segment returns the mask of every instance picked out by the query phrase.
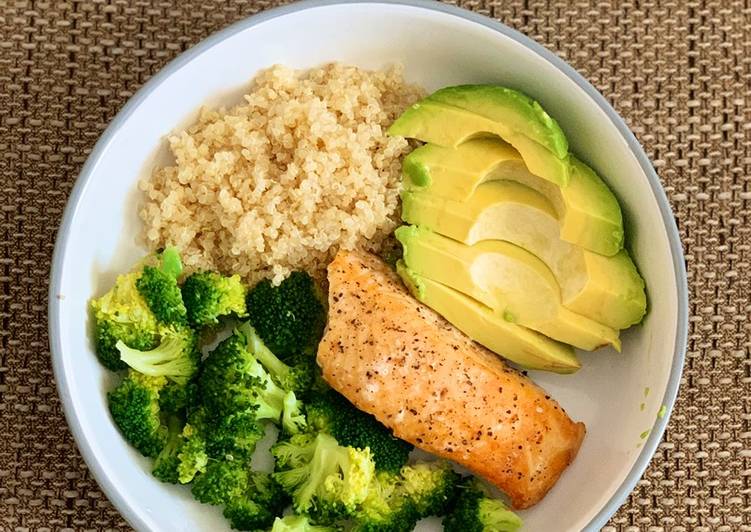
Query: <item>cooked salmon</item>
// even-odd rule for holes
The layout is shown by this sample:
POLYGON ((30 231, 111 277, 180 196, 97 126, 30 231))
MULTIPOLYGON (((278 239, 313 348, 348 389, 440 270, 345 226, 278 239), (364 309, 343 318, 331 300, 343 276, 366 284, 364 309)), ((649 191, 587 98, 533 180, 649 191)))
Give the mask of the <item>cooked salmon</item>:
POLYGON ((429 308, 413 298, 403 286, 398 276, 376 257, 362 252, 340 252, 328 268, 329 292, 329 316, 327 329, 318 349, 317 359, 327 382, 359 408, 372 414, 401 438, 424 450, 463 465, 507 494, 515 508, 525 509, 541 500, 576 456, 585 433, 585 424, 572 421, 561 406, 528 378, 505 364, 499 357, 470 339, 429 308))

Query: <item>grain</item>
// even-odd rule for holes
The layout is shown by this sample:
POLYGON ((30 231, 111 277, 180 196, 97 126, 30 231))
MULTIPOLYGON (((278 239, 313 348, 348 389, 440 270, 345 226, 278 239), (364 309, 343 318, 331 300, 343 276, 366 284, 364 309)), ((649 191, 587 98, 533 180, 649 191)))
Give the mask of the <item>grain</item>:
POLYGON ((423 95, 420 89, 405 83, 398 68, 372 72, 337 64, 302 72, 276 66, 258 74, 242 104, 231 109, 203 110, 197 124, 168 138, 176 164, 157 169, 139 185, 145 196, 140 210, 146 244, 153 250, 173 244, 181 250, 186 271, 211 270, 241 275, 250 284, 267 277, 277 284, 293 271, 300 269, 320 273, 339 249, 364 249, 376 252, 397 225, 401 161, 410 148, 405 138, 389 137, 384 132, 400 113, 423 95))

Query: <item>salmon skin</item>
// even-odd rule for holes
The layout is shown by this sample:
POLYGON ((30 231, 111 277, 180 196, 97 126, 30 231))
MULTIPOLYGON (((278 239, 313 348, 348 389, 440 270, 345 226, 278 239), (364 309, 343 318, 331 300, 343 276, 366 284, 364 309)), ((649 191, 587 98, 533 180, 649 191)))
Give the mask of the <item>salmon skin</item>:
POLYGON ((366 253, 341 251, 328 267, 329 293, 329 317, 326 332, 318 348, 317 359, 326 381, 360 409, 372 414, 398 437, 424 450, 462 465, 504 491, 516 509, 528 508, 541 500, 576 456, 585 434, 585 424, 572 421, 560 405, 524 375, 506 365, 499 357, 470 339, 433 311, 412 297, 395 274, 382 261, 366 253))

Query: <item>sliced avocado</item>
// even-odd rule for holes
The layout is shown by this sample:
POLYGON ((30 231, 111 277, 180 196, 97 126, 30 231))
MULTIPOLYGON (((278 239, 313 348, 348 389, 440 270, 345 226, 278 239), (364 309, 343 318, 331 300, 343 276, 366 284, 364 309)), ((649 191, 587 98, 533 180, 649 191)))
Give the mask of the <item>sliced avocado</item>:
POLYGON ((582 315, 573 312, 562 305, 559 286, 553 274, 542 261, 524 249, 504 241, 484 241, 468 246, 427 229, 414 226, 402 226, 396 230, 396 237, 403 244, 405 265, 421 276, 445 285, 479 301, 507 320, 537 331, 554 339, 585 350, 593 350, 608 344, 620 351, 620 343, 617 331, 582 315))
POLYGON ((498 123, 503 123, 514 132, 522 134, 542 145, 559 158, 565 158, 568 152, 568 145, 566 137, 558 124, 542 107, 538 102, 517 90, 495 85, 461 85, 440 89, 428 97, 429 101, 438 102, 460 108, 479 115, 498 123))
POLYGON ((621 210, 617 200, 605 183, 590 168, 571 156, 572 167, 568 186, 560 187, 529 172, 515 149, 505 142, 492 138, 480 138, 468 141, 455 148, 447 148, 434 144, 427 144, 416 149, 405 158, 403 168, 405 178, 404 185, 407 190, 424 190, 434 195, 458 201, 467 200, 481 183, 499 180, 512 180, 525 185, 544 195, 552 204, 561 222, 561 239, 594 252, 609 256, 616 254, 623 247, 623 226, 621 210))
POLYGON ((457 201, 434 195, 432 188, 407 190, 402 192, 402 219, 408 223, 421 226, 470 246, 484 240, 504 240, 525 249, 543 261, 553 273, 561 290, 562 304, 570 310, 616 329, 623 329, 640 321, 646 311, 646 299, 643 280, 625 249, 612 257, 601 256, 560 239, 560 224, 554 209, 546 198, 530 188, 513 181, 488 181, 478 185, 468 199, 457 201))
POLYGON ((514 130, 507 122, 497 122, 485 117, 460 108, 427 99, 417 103, 406 110, 392 125, 387 132, 391 135, 412 138, 450 148, 456 147, 469 139, 498 136, 517 149, 530 172, 560 186, 565 186, 569 180, 569 159, 567 154, 559 156, 538 142, 525 135, 523 131, 514 130))
POLYGON ((507 359, 529 369, 542 370, 565 374, 577 371, 582 366, 571 347, 550 339, 539 333, 505 320, 483 304, 451 288, 421 276, 410 270, 401 259, 397 264, 397 271, 415 297, 441 315, 469 337, 507 359))

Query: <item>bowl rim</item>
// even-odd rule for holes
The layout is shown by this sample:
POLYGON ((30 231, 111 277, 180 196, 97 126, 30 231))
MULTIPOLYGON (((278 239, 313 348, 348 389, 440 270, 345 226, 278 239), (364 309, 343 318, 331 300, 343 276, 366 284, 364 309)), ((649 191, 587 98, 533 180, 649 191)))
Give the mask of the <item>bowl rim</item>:
POLYGON ((96 143, 81 170, 67 201, 57 235, 52 259, 48 300, 48 330, 54 376, 66 419, 78 447, 93 476, 106 495, 130 525, 137 529, 148 530, 148 524, 134 507, 128 505, 106 473, 89 444, 68 392, 68 385, 64 369, 60 327, 61 302, 57 295, 60 291, 63 251, 67 246, 72 222, 78 209, 82 194, 98 161, 119 129, 144 99, 177 70, 205 51, 238 33, 269 20, 309 9, 336 5, 359 4, 373 4, 400 5, 444 13, 484 26, 514 40, 550 63, 578 85, 604 112, 626 142, 645 174, 659 207, 669 241, 677 287, 677 324, 674 350, 669 378, 662 401, 665 407, 664 416, 657 419, 636 460, 626 477, 610 499, 583 529, 589 531, 599 531, 625 501, 643 474, 659 446, 676 400, 685 358, 688 327, 688 291, 685 261, 679 232, 668 199, 657 174, 644 149, 621 117, 598 90, 565 61, 532 39, 498 21, 466 9, 432 0, 302 0, 291 4, 270 9, 240 20, 204 39, 172 60, 143 85, 126 103, 113 119, 96 143))

